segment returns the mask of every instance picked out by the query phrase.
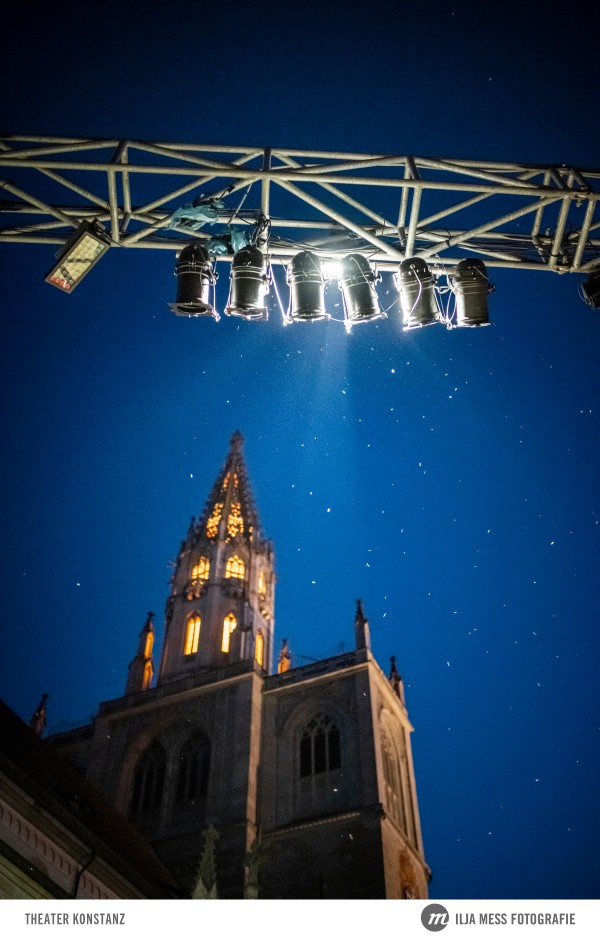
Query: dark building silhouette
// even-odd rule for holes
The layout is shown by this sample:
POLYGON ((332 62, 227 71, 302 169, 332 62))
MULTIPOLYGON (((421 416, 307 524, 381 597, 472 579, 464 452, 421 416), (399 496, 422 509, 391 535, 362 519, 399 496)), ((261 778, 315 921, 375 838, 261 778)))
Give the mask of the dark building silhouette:
POLYGON ((148 844, 131 823, 114 809, 49 742, 38 737, 40 707, 28 727, 5 703, 0 703, 0 899, 50 898, 123 899, 181 897, 181 891, 148 844))

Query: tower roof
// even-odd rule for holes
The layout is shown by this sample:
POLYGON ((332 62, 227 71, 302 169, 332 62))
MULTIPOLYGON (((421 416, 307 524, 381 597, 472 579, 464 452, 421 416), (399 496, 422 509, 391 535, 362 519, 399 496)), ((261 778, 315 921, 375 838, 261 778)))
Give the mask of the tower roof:
POLYGON ((236 430, 231 437, 226 459, 213 485, 202 515, 196 527, 196 533, 211 538, 222 535, 228 539, 241 536, 248 541, 255 539, 260 533, 260 521, 251 488, 243 453, 244 438, 240 432, 236 430))

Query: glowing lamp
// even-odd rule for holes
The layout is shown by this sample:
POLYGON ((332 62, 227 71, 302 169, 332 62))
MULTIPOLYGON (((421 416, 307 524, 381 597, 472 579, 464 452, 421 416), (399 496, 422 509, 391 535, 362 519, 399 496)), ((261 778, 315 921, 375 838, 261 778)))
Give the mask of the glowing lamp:
POLYGON ((229 316, 236 316, 248 319, 268 319, 268 311, 263 302, 265 296, 268 291, 268 281, 265 258, 261 250, 253 245, 241 249, 234 255, 231 266, 230 285, 230 299, 224 313, 229 316))
POLYGON ((217 277, 207 251, 199 242, 194 242, 185 247, 178 257, 174 271, 178 281, 176 302, 168 304, 170 309, 178 316, 211 316, 218 321, 220 317, 209 301, 209 289, 216 281, 217 277))
POLYGON ((111 246, 105 231, 99 223, 91 224, 83 222, 72 237, 67 241, 59 257, 57 263, 45 278, 46 282, 68 293, 72 292, 94 265, 111 246))
POLYGON ((434 278, 429 268, 423 259, 416 257, 406 259, 400 264, 399 271, 395 278, 398 291, 403 318, 403 330, 418 328, 434 324, 440 320, 434 289, 434 278))
POLYGON ((324 276, 327 281, 335 280, 339 280, 342 274, 342 261, 329 259, 321 261, 321 266, 324 276))
POLYGON ((456 298, 456 324, 460 327, 475 327, 489 325, 488 305, 487 298, 494 288, 488 278, 485 264, 477 258, 471 258, 460 261, 457 265, 450 284, 456 298))
POLYGON ((343 298, 346 324, 348 328, 356 324, 386 317, 385 313, 380 308, 375 285, 381 278, 380 274, 375 273, 364 256, 360 254, 350 254, 342 261, 339 287, 342 292, 343 298))
POLYGON ((587 280, 583 283, 581 287, 585 303, 594 308, 600 308, 600 271, 595 271, 590 274, 587 280))
POLYGON ((325 284, 325 278, 319 258, 313 253, 309 251, 302 251, 292 259, 287 271, 287 281, 291 289, 291 305, 290 318, 294 321, 313 321, 331 318, 325 310, 324 292, 325 284))

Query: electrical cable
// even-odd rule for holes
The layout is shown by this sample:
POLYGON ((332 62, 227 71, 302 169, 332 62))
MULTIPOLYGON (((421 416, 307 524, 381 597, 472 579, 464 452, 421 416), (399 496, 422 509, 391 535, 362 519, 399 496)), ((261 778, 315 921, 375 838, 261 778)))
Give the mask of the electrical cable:
POLYGON ((274 271, 269 260, 268 269, 274 289, 277 300, 282 316, 283 326, 290 324, 291 320, 289 316, 285 311, 282 304, 277 287, 274 271))
POLYGON ((251 189, 251 184, 246 189, 238 206, 230 217, 227 225, 230 226, 238 214, 242 207, 251 189))

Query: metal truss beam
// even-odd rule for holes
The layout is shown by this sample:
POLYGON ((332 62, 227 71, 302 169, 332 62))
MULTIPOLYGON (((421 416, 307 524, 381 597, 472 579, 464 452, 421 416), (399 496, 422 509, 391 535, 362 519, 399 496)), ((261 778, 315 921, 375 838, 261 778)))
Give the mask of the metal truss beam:
POLYGON ((287 264, 298 250, 308 249, 333 259, 349 252, 361 252, 381 269, 396 270, 400 261, 409 256, 423 257, 434 270, 445 272, 464 257, 476 255, 489 266, 566 273, 586 273, 600 268, 600 170, 577 167, 305 150, 22 135, 0 135, 0 243, 64 244, 83 221, 99 221, 114 247, 179 251, 191 238, 221 244, 215 259, 230 262, 233 248, 227 238, 235 228, 248 236, 267 220, 269 237, 260 244, 274 263, 287 264), (210 221, 194 221, 194 210, 207 204, 214 209, 210 221))

